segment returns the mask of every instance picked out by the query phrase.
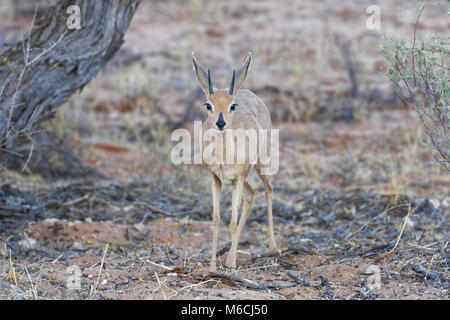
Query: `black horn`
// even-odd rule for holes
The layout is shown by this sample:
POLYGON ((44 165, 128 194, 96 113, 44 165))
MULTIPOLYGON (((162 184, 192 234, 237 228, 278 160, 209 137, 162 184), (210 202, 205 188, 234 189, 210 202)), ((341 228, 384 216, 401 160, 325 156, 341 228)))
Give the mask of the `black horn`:
POLYGON ((209 89, 209 93, 212 94, 214 93, 213 88, 212 80, 211 79, 210 71, 208 68, 208 79, 209 89))
POLYGON ((231 95, 235 94, 234 93, 234 89, 235 77, 235 70, 233 70, 233 74, 232 79, 230 84, 229 93, 231 95))

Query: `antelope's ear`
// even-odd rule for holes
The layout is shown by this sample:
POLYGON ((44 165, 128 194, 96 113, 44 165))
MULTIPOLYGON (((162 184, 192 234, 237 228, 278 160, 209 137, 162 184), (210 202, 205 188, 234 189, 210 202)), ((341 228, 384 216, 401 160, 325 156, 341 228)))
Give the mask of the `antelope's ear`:
POLYGON ((252 54, 249 51, 243 63, 237 71, 233 71, 233 74, 232 79, 230 85, 229 93, 233 95, 235 95, 245 80, 247 76, 250 67, 250 63, 252 58, 252 54))
POLYGON ((210 96, 209 95, 214 93, 212 81, 210 71, 206 71, 202 65, 198 62, 194 54, 194 52, 192 52, 192 59, 194 70, 196 73, 199 82, 206 96, 210 96))

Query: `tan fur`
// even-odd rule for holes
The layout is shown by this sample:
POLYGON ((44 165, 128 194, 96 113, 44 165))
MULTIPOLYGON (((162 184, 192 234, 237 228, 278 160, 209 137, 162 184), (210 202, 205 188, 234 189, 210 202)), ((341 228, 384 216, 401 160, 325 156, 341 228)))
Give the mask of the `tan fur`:
MULTIPOLYGON (((232 214, 230 226, 232 244, 225 265, 235 270, 236 266, 236 254, 239 238, 250 213, 254 194, 253 189, 246 180, 252 167, 254 166, 264 184, 268 208, 269 240, 269 247, 271 251, 276 250, 276 244, 273 229, 272 206, 272 190, 269 177, 261 174, 262 165, 259 160, 253 165, 248 157, 243 164, 225 164, 215 155, 204 154, 203 158, 206 168, 211 172, 211 185, 213 204, 213 234, 212 257, 210 271, 216 271, 216 259, 218 231, 220 220, 220 191, 224 181, 231 181, 233 185, 232 214), (242 200, 243 206, 240 220, 238 226, 238 211, 242 200)), ((229 89, 214 89, 213 94, 209 92, 207 73, 193 56, 194 67, 208 101, 213 108, 208 114, 208 118, 203 124, 203 133, 211 129, 212 135, 219 138, 225 139, 232 131, 226 129, 265 129, 270 130, 272 127, 270 113, 265 103, 249 90, 239 89, 246 77, 251 58, 250 52, 238 71, 233 94, 229 94, 229 89), (216 124, 219 117, 221 112, 226 125, 221 132, 216 124), (229 111, 229 107, 232 102, 237 104, 234 111, 229 111)), ((212 139, 210 143, 216 143, 215 148, 221 150, 222 155, 226 155, 226 144, 217 144, 217 139, 212 139)), ((201 141, 205 147, 207 142, 201 141)))

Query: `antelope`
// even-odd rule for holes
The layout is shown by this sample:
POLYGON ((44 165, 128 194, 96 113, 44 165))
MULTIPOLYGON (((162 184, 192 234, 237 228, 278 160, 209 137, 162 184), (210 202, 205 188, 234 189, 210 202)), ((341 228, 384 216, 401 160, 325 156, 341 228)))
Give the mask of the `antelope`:
MULTIPOLYGON (((266 129, 269 133, 272 127, 269 109, 262 100, 249 90, 241 88, 247 76, 252 58, 250 51, 241 66, 233 72, 229 88, 221 89, 214 88, 210 70, 206 70, 197 60, 193 52, 192 55, 193 68, 206 97, 206 104, 207 118, 202 125, 203 132, 210 130, 216 135, 225 135, 231 132, 237 132, 249 129, 266 129)), ((229 225, 231 233, 231 246, 225 263, 226 267, 236 271, 236 254, 239 238, 249 216, 254 195, 253 189, 246 180, 253 166, 255 168, 264 185, 267 203, 268 223, 268 238, 270 251, 276 251, 277 247, 273 229, 272 204, 272 188, 269 177, 264 171, 265 165, 259 158, 252 162, 247 156, 244 163, 228 164, 217 163, 206 155, 203 155, 203 162, 210 173, 210 182, 212 194, 213 212, 213 228, 212 255, 210 272, 216 272, 216 259, 218 232, 220 221, 220 196, 222 185, 225 181, 231 181, 233 188, 231 221, 229 225), (241 202, 243 198, 242 210, 238 226, 238 212, 241 202)), ((227 147, 223 144, 217 147, 223 149, 225 155, 227 147)), ((270 145, 270 141, 266 139, 266 143, 270 145)))

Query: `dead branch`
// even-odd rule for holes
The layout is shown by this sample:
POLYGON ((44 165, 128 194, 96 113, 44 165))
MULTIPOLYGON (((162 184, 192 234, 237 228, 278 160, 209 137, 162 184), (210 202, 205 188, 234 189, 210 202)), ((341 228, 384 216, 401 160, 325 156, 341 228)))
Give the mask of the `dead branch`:
POLYGON ((37 7, 34 12, 31 27, 28 33, 22 37, 21 41, 0 53, 7 60, 0 62, 0 169, 19 146, 30 140, 41 122, 52 117, 60 105, 67 101, 70 96, 89 82, 113 56, 123 43, 123 38, 140 0, 115 0, 111 1, 63 0, 48 10, 47 14, 37 17, 37 7), (71 5, 77 5, 80 9, 81 29, 69 29, 66 24, 68 18, 67 9, 71 5))
POLYGON ((295 287, 297 284, 293 285, 289 285, 267 284, 260 284, 255 281, 235 275, 219 273, 209 273, 203 276, 204 279, 220 279, 225 280, 225 284, 226 283, 240 287, 244 286, 245 287, 255 290, 266 290, 270 289, 274 290, 278 290, 295 287))

